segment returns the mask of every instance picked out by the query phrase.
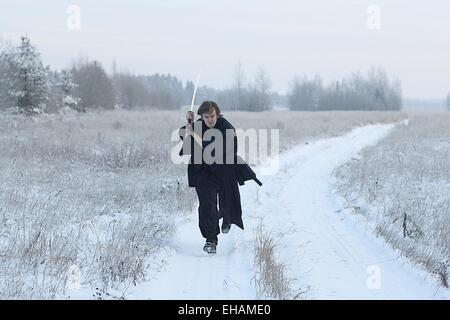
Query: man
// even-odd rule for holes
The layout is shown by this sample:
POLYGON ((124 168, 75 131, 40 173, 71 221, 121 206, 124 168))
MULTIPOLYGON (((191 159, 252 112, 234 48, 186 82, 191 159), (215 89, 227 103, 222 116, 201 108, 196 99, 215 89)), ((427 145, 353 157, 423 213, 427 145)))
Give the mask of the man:
POLYGON ((178 154, 183 155, 191 154, 191 158, 188 167, 188 178, 189 186, 195 188, 199 201, 199 227, 202 235, 206 240, 203 250, 208 253, 215 254, 220 232, 218 219, 223 218, 221 229, 223 233, 228 233, 233 223, 243 230, 242 213, 238 184, 243 185, 245 181, 252 179, 261 185, 255 174, 251 169, 237 154, 237 139, 234 127, 223 117, 217 103, 210 101, 204 101, 200 106, 197 113, 201 118, 194 122, 194 113, 190 110, 186 116, 188 123, 180 129, 179 133, 184 145, 178 154), (212 154, 205 154, 209 144, 216 142, 213 148, 209 148, 212 154), (219 198, 219 211, 217 207, 217 198, 219 198))

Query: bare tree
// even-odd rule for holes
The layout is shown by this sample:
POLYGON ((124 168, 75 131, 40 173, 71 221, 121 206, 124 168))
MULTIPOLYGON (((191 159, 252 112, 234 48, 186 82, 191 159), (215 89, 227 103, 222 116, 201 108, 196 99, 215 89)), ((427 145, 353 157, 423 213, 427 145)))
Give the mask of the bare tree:
POLYGON ((245 74, 241 61, 238 61, 238 62, 235 67, 234 74, 233 89, 232 87, 233 93, 233 100, 234 110, 238 110, 241 109, 241 105, 244 101, 244 97, 245 91, 244 87, 245 83, 245 74))
POLYGON ((145 81, 149 88, 150 92, 150 98, 149 105, 156 108, 171 109, 178 109, 182 105, 185 92, 182 82, 174 76, 167 74, 168 75, 160 74, 155 74, 153 75, 144 77, 145 81))
POLYGON ((80 62, 72 67, 71 73, 73 81, 77 86, 74 90, 74 96, 80 100, 78 105, 80 110, 93 109, 113 109, 115 105, 115 91, 112 82, 99 62, 95 61, 91 62, 80 60, 80 62))
POLYGON ((446 105, 449 110, 450 110, 450 92, 449 92, 446 98, 446 105))
POLYGON ((400 110, 402 106, 402 93, 400 80, 396 79, 391 82, 388 77, 386 72, 380 68, 372 68, 365 77, 359 72, 352 74, 349 78, 345 78, 339 81, 334 81, 323 88, 319 77, 312 81, 308 81, 306 78, 302 81, 294 79, 289 97, 289 105, 292 110, 378 110, 382 111, 393 110, 400 110))
POLYGON ((126 109, 131 109, 137 107, 148 106, 150 103, 150 94, 149 89, 144 80, 134 75, 127 73, 119 73, 115 72, 112 79, 116 93, 117 102, 120 107, 126 109))
POLYGON ((318 75, 312 80, 308 80, 306 76, 301 81, 296 77, 291 85, 291 87, 288 99, 289 107, 292 110, 306 110, 313 111, 318 110, 319 105, 319 98, 322 92, 322 81, 318 75))
POLYGON ((249 90, 249 96, 246 104, 244 109, 250 111, 265 111, 271 109, 271 94, 270 90, 271 86, 271 82, 269 77, 266 71, 261 67, 255 76, 253 84, 250 85, 249 90))

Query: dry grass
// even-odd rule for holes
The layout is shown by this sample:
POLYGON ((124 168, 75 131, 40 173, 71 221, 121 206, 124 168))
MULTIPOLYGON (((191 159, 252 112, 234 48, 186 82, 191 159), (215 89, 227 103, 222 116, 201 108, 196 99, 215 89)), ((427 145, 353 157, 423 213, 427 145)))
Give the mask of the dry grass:
POLYGON ((258 299, 288 299, 292 296, 291 282, 287 277, 284 264, 277 261, 276 252, 276 245, 275 241, 270 234, 264 231, 262 225, 257 228, 254 242, 255 246, 254 262, 255 270, 255 280, 257 291, 258 299))
POLYGON ((158 133, 152 129, 140 130, 146 124, 135 119, 132 125, 117 126, 117 121, 124 121, 125 115, 119 112, 115 115, 105 114, 67 115, 63 117, 54 115, 31 118, 4 115, 0 120, 0 178, 0 220, 0 266, 3 271, 0 276, 0 298, 52 298, 64 292, 69 268, 73 265, 80 267, 83 284, 98 288, 105 293, 111 288, 121 285, 132 285, 145 278, 148 261, 166 242, 173 231, 172 217, 179 211, 190 209, 194 203, 194 198, 186 189, 182 189, 175 175, 157 175, 155 171, 169 171, 167 161, 160 150, 162 143, 155 139, 151 142, 148 137, 158 133))
POLYGON ((272 236, 270 232, 265 231, 262 222, 256 229, 255 233, 254 248, 254 254, 255 282, 258 299, 274 299, 278 300, 293 299, 305 299, 307 291, 297 290, 293 290, 293 284, 295 279, 289 277, 288 274, 287 265, 279 261, 277 253, 277 242, 272 236))

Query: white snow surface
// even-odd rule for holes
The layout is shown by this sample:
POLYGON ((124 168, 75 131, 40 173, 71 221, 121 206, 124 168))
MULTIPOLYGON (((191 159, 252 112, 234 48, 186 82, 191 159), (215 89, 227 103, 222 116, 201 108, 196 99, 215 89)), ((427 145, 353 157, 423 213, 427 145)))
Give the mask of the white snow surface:
MULTIPOLYGON (((306 291, 302 298, 311 299, 450 299, 448 290, 439 286, 436 278, 408 261, 381 239, 376 236, 360 217, 344 210, 333 190, 332 184, 334 168, 356 157, 363 148, 374 144, 389 133, 395 124, 381 125, 376 124, 357 128, 344 136, 320 140, 306 145, 300 145, 281 155, 277 174, 268 176, 258 175, 264 186, 258 187, 252 180, 240 187, 245 231, 233 225, 229 234, 220 234, 217 255, 210 256, 202 250, 204 242, 198 227, 197 209, 177 222, 177 230, 169 251, 165 253, 163 268, 150 279, 129 290, 126 299, 257 299, 253 266, 255 229, 262 220, 266 230, 278 241, 277 251, 279 260, 287 266, 287 275, 293 280, 292 285, 294 292, 306 291)), ((73 298, 81 297, 74 292, 73 298)))

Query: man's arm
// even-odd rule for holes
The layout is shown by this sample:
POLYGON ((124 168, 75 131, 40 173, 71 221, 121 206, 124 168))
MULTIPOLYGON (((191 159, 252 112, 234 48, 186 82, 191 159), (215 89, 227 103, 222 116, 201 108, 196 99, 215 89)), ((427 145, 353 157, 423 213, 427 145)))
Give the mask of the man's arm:
POLYGON ((180 156, 185 155, 190 155, 195 146, 194 141, 198 144, 196 145, 202 147, 202 139, 198 134, 193 131, 193 128, 191 123, 189 123, 184 126, 182 126, 179 130, 179 136, 183 143, 182 147, 179 153, 180 156), (194 140, 191 139, 194 138, 194 140))
POLYGON ((190 135, 193 137, 195 142, 202 148, 203 148, 203 142, 201 137, 193 130, 193 126, 192 123, 188 123, 186 126, 186 135, 190 135))
POLYGON ((190 150, 192 149, 192 142, 188 135, 187 134, 186 130, 186 126, 183 126, 179 128, 179 133, 178 131, 179 136, 182 141, 182 146, 179 152, 179 156, 187 155, 191 154, 190 150))

